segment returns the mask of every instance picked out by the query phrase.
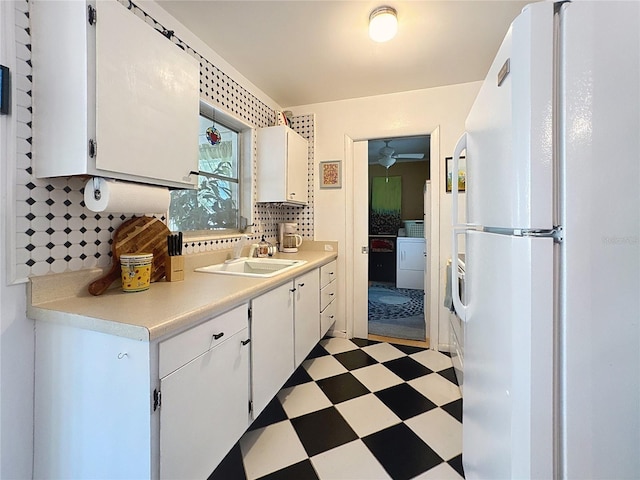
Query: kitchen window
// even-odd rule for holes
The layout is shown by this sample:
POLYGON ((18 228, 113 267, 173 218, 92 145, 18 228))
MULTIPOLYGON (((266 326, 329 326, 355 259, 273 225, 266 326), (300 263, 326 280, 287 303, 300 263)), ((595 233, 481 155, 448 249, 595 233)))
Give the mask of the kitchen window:
POLYGON ((201 101, 198 142, 199 146, 199 163, 198 190, 182 189, 172 191, 169 215, 169 228, 173 231, 190 232, 191 236, 206 236, 237 233, 250 223, 251 213, 250 177, 243 178, 243 172, 251 172, 252 133, 251 127, 201 101))

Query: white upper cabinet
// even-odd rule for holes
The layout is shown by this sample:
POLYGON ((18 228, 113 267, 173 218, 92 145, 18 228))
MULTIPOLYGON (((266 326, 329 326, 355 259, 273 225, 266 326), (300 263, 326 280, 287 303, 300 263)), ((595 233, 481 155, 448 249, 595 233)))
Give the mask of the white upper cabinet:
POLYGON ((33 157, 34 175, 38 178, 79 175, 96 175, 139 182, 183 188, 194 188, 197 175, 189 176, 189 171, 198 171, 199 64, 196 60, 116 0, 85 1, 71 0, 59 1, 33 0, 31 6, 33 73, 33 157))
POLYGON ((258 187, 258 202, 284 203, 303 206, 307 204, 308 196, 308 142, 302 137, 287 126, 273 126, 257 130, 258 187))

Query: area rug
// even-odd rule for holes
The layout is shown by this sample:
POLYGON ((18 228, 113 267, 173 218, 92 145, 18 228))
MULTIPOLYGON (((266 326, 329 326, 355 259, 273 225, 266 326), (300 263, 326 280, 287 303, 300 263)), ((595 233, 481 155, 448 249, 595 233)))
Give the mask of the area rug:
POLYGON ((424 317, 423 290, 395 288, 391 285, 379 284, 374 284, 369 287, 368 296, 368 330, 370 334, 399 338, 424 341, 426 337, 424 317))

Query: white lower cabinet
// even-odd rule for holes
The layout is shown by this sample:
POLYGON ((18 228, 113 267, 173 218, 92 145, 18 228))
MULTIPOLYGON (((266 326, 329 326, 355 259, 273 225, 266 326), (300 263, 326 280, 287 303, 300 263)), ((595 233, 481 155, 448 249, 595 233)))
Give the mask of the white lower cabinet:
POLYGON ((319 275, 318 270, 314 270, 297 278, 294 282, 295 293, 294 314, 294 323, 295 367, 298 367, 314 347, 320 339, 319 304, 319 275))
POLYGON ((255 419, 271 400, 293 372, 294 366, 293 302, 292 283, 287 283, 253 299, 251 303, 251 383, 253 415, 255 419))
POLYGON ((335 260, 320 268, 320 338, 322 338, 334 324, 336 320, 337 303, 336 299, 337 291, 337 263, 335 260))
POLYGON ((317 343, 334 319, 336 302, 328 292, 335 287, 334 262, 330 270, 315 269, 257 297, 245 304, 162 341, 145 342, 46 321, 36 321, 34 441, 34 478, 184 479, 207 478, 317 343), (321 301, 322 291, 330 301, 321 301))
POLYGON ((247 304, 211 320, 185 333, 160 344, 160 365, 170 363, 173 358, 162 358, 168 355, 181 357, 186 354, 193 358, 160 380, 161 401, 160 418, 160 479, 207 478, 245 431, 249 424, 249 364, 248 319, 247 304))
POLYGON ((301 276, 252 300, 251 331, 252 398, 253 418, 255 419, 271 400, 320 339, 320 330, 318 309, 319 301, 319 275, 317 269, 301 276))

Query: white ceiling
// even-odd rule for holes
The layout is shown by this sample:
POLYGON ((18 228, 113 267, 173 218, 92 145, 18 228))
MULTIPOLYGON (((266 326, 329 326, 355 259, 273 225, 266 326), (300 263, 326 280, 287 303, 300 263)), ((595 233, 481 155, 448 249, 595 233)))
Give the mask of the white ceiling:
POLYGON ((482 80, 511 22, 529 1, 511 0, 372 1, 368 0, 291 0, 285 1, 157 0, 160 5, 199 37, 250 81, 284 108, 315 103, 419 89, 482 80), (399 34, 387 43, 379 44, 369 40, 367 30, 369 13, 375 8, 387 4, 398 10, 399 34))

